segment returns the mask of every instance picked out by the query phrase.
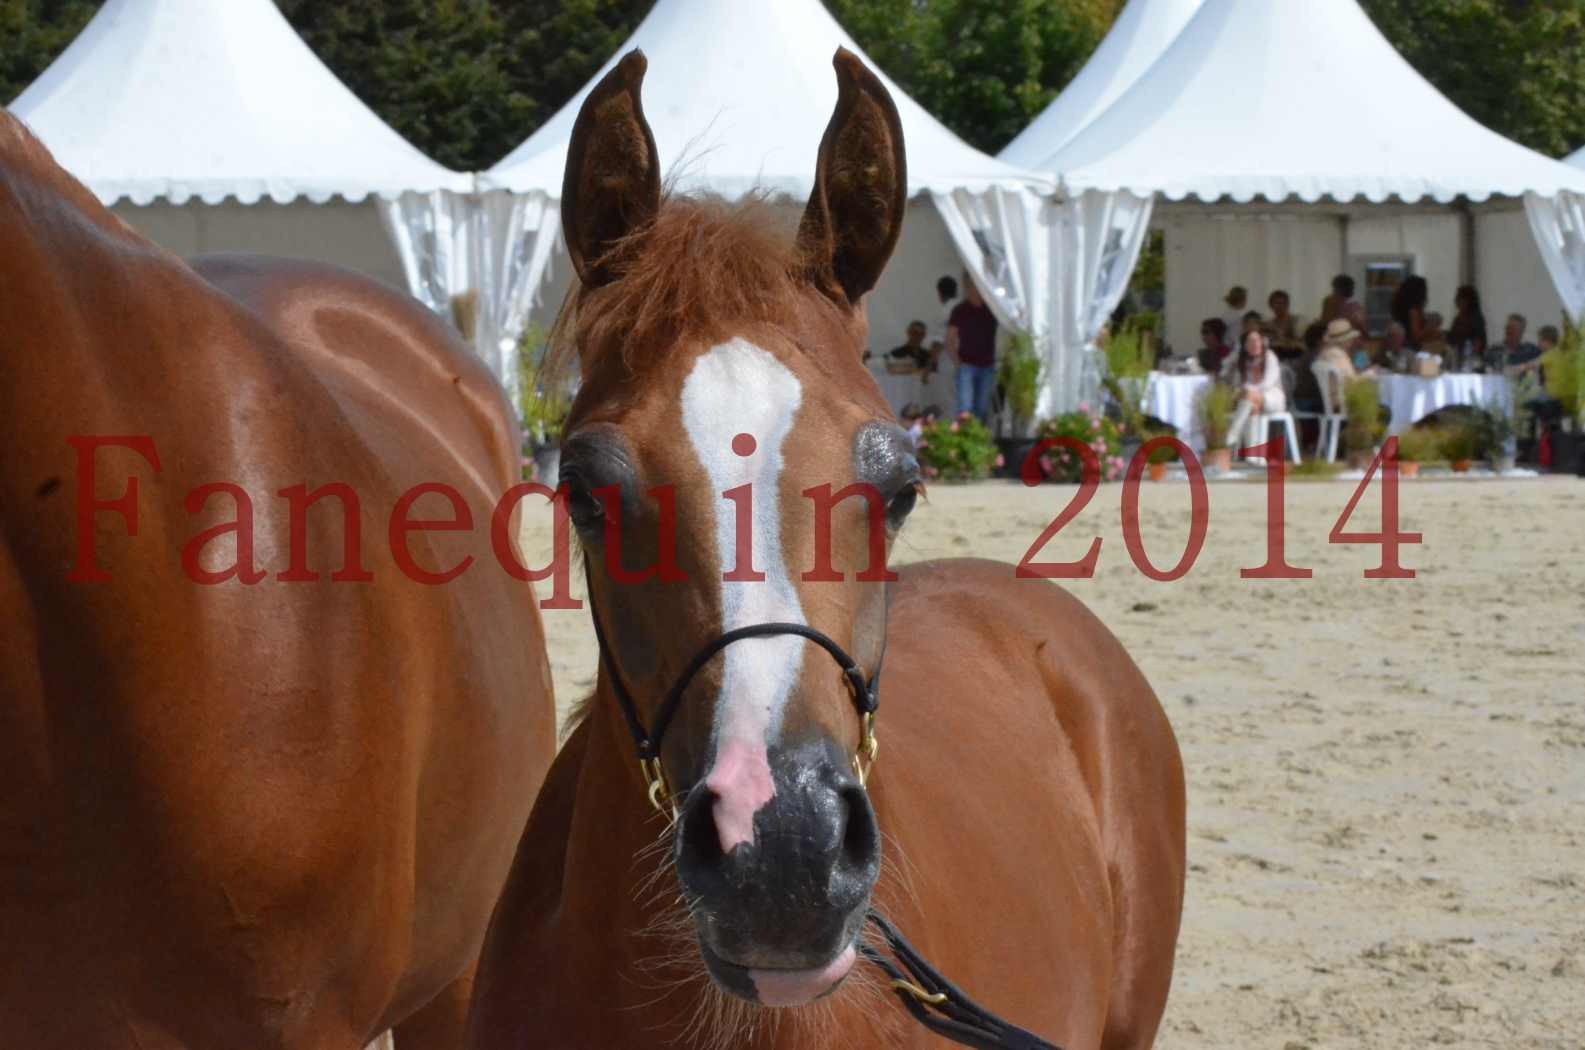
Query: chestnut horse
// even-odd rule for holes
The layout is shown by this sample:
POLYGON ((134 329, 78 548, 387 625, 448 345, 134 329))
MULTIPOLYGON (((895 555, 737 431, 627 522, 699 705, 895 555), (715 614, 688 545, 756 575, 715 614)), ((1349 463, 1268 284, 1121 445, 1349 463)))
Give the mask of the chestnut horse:
POLYGON ((14 118, 0 117, 0 779, 0 1044, 31 1050, 272 1048, 355 1050, 394 1027, 401 1050, 460 1046, 474 964, 523 826, 554 749, 554 713, 541 623, 532 590, 496 566, 488 526, 495 499, 519 478, 516 428, 496 382, 420 304, 353 275, 305 263, 227 258, 187 265, 128 230, 61 169, 14 118), (451 485, 461 506, 428 490, 407 508, 416 523, 474 518, 474 531, 389 526, 401 495, 420 482, 451 485), (443 587, 419 581, 467 558, 480 562, 443 587), (299 488, 301 515, 282 491, 299 488))
POLYGON ((837 52, 839 100, 819 150, 812 195, 794 239, 776 234, 767 205, 665 197, 639 97, 645 59, 629 53, 588 97, 573 129, 562 203, 567 242, 580 281, 557 333, 576 353, 582 377, 561 458, 569 511, 588 559, 591 615, 603 649, 596 691, 538 799, 481 957, 469 1040, 475 1050, 524 1048, 942 1046, 906 1014, 866 956, 887 949, 864 932, 870 907, 891 920, 942 973, 986 1009, 1069 1050, 1150 1046, 1168 994, 1183 893, 1186 796, 1176 740, 1150 687, 1114 637, 1073 598, 1047 582, 1015 582, 1012 566, 969 560, 915 564, 888 585, 871 562, 902 529, 921 485, 915 454, 860 360, 866 334, 862 306, 896 243, 907 197, 901 124, 885 87, 850 53, 837 52), (880 756, 866 745, 867 679, 878 687, 880 756))

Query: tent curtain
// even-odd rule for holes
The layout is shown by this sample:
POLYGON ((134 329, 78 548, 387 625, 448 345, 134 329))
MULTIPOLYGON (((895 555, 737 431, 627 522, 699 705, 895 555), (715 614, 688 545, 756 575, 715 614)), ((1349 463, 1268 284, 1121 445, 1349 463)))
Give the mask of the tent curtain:
POLYGON ((1054 379, 1062 370, 1053 358, 1051 297, 1053 288, 1050 227, 1055 217, 1052 204, 1040 194, 1027 189, 997 188, 977 193, 964 190, 931 194, 934 204, 963 263, 1001 326, 1032 336, 1036 351, 1047 363, 1039 413, 1044 415, 1054 379))
POLYGON ((1098 401, 1104 368, 1097 343, 1101 330, 1125 293, 1147 233, 1153 208, 1153 198, 1124 191, 1112 192, 1090 190, 1070 197, 1059 206, 1060 216, 1053 228, 1059 283, 1056 304, 1058 319, 1055 357, 1063 370, 1052 377, 1054 403, 1048 411, 1072 410, 1078 403, 1098 401))
POLYGON ((448 193, 406 194, 394 201, 380 201, 381 216, 400 256, 410 291, 427 306, 453 321, 481 359, 491 368, 515 402, 519 398, 517 346, 526 328, 560 235, 560 208, 546 193, 512 194, 501 190, 469 195, 448 193))
POLYGON ((1585 317, 1585 196, 1562 190, 1554 197, 1544 197, 1533 193, 1525 195, 1525 208, 1536 243, 1557 291, 1570 318, 1578 325, 1585 317))

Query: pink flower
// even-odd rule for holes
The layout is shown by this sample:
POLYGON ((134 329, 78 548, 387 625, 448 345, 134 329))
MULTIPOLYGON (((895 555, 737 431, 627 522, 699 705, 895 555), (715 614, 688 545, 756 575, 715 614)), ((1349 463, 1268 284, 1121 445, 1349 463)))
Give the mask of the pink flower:
POLYGON ((1090 415, 1090 408, 1088 402, 1081 402, 1078 407, 1078 411, 1086 415, 1090 415))
POLYGON ((958 414, 957 419, 961 421, 962 420, 967 420, 972 414, 968 411, 963 411, 958 414))
POLYGON ((1090 424, 1090 428, 1092 432, 1098 432, 1101 428, 1101 422, 1099 418, 1095 417, 1091 417, 1090 424))
POLYGON ((1005 466, 1005 459, 1003 455, 999 453, 995 458, 994 465, 997 468, 1001 468, 1005 466))
POLYGON ((929 444, 927 440, 922 437, 916 441, 916 450, 922 450, 928 448, 929 444))
POLYGON ((951 432, 955 433, 959 432, 960 426, 959 422, 956 421, 951 424, 950 429, 951 432))
POLYGON ((939 470, 933 466, 926 465, 924 469, 925 476, 928 478, 935 478, 939 476, 939 470))

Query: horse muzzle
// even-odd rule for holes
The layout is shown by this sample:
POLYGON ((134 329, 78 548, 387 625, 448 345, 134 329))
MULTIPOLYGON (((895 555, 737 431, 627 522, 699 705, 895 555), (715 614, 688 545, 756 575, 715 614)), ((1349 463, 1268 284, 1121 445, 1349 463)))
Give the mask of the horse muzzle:
POLYGON ((676 867, 695 919, 703 957, 716 983, 739 997, 766 1005, 789 1006, 817 998, 837 986, 849 970, 880 865, 880 842, 874 812, 847 753, 830 738, 768 750, 772 794, 752 815, 753 836, 723 835, 716 822, 723 811, 722 800, 707 780, 690 791, 678 819, 676 867))

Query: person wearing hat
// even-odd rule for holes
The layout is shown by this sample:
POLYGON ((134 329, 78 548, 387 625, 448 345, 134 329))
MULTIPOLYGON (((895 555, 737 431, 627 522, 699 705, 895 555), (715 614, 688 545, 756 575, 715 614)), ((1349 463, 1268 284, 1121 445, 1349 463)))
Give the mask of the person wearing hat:
MULTIPOLYGON (((1362 373, 1356 366, 1355 356, 1363 340, 1363 335, 1347 317, 1338 317, 1328 323, 1321 348, 1312 367, 1322 366, 1323 370, 1330 369, 1340 384, 1359 377, 1362 373)), ((1334 403, 1342 404, 1342 389, 1340 385, 1334 388, 1334 403)), ((1390 411, 1382 405, 1383 423, 1390 421, 1390 411)), ((1372 366, 1365 369, 1365 374, 1376 374, 1377 368, 1372 366)))
POLYGON ((1245 286, 1235 285, 1228 292, 1224 298, 1224 304, 1230 309, 1221 316, 1225 326, 1226 338, 1230 346, 1239 347, 1244 329, 1244 318, 1248 310, 1248 294, 1245 286))

